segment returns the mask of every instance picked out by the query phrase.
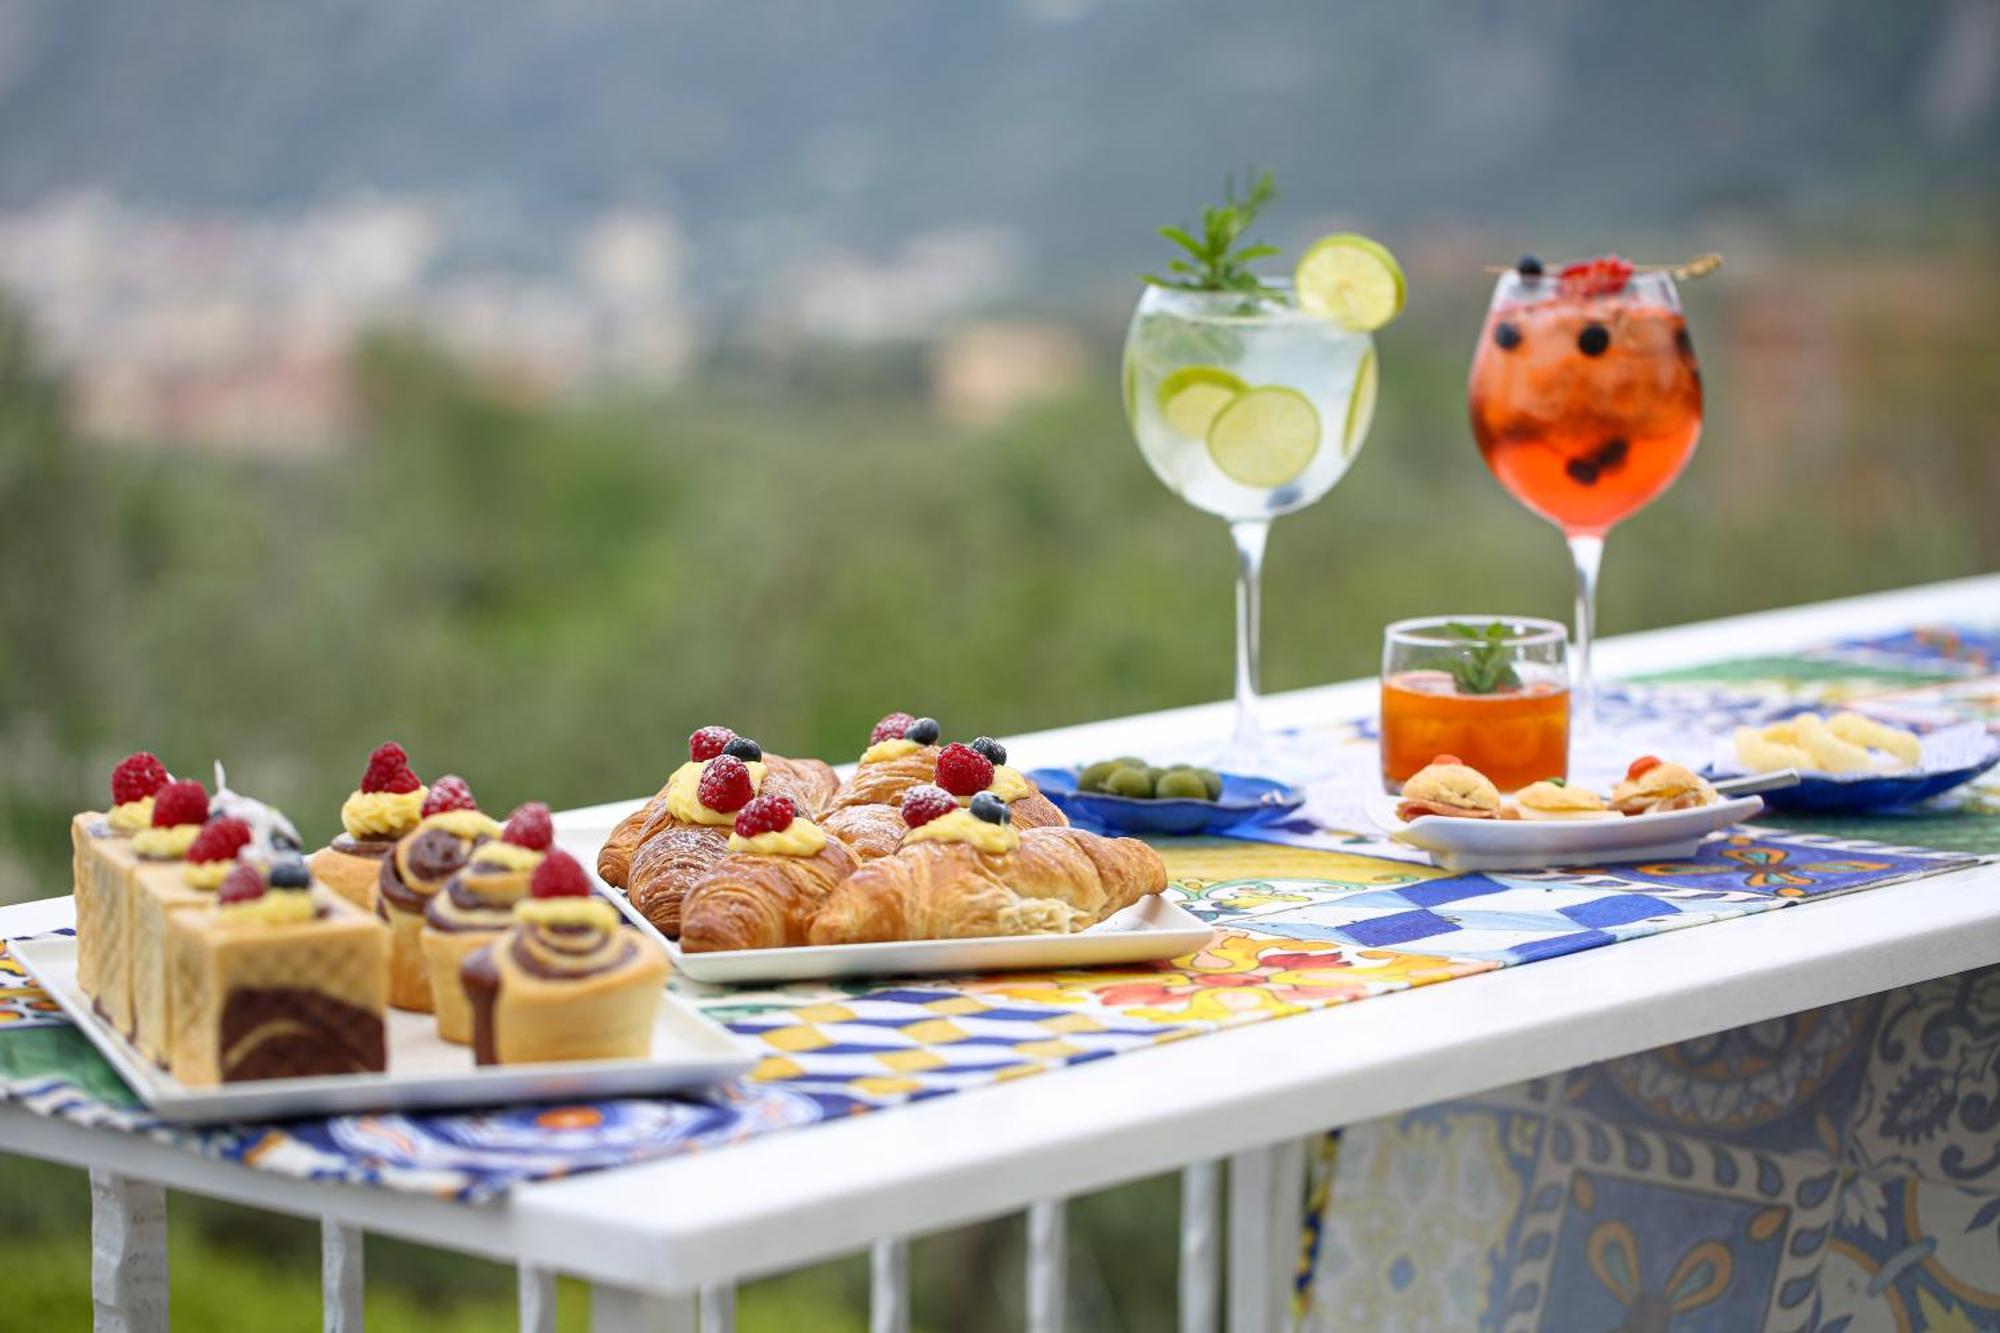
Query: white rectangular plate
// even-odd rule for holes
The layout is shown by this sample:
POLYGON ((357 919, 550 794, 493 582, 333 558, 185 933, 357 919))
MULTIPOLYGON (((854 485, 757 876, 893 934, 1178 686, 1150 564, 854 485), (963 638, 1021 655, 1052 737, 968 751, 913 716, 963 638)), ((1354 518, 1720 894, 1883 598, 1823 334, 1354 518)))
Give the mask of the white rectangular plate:
POLYGON ((588 868, 599 886, 636 925, 667 948, 678 973, 698 982, 735 985, 837 979, 1082 968, 1169 959, 1206 947, 1212 937, 1212 929, 1177 904, 1154 893, 1093 927, 1074 934, 1051 934, 687 953, 662 935, 630 903, 623 892, 595 879, 596 856, 608 829, 578 827, 559 830, 559 841, 588 868))
POLYGON ((1759 796, 1745 796, 1687 810, 1586 820, 1502 820, 1423 816, 1409 823, 1396 818, 1397 796, 1371 796, 1364 804, 1371 818, 1395 839, 1427 852, 1435 865, 1454 871, 1521 870, 1672 859, 1690 856, 1709 834, 1755 816, 1765 805, 1759 796))
POLYGON ((156 1066, 95 1013, 75 978, 75 938, 67 935, 9 942, 9 949, 156 1116, 182 1122, 256 1121, 347 1113, 434 1109, 653 1094, 711 1085, 747 1071, 758 1058, 755 1048, 671 994, 665 995, 656 1020, 653 1051, 649 1059, 492 1066, 476 1066, 471 1049, 439 1038, 432 1015, 387 1011, 388 1072, 228 1083, 209 1088, 190 1089, 156 1066))

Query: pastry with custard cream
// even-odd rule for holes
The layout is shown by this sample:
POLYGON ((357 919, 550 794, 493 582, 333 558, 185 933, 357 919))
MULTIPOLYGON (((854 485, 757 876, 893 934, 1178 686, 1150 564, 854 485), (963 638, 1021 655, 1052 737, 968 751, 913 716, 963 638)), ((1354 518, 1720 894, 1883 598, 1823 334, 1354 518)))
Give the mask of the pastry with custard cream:
POLYGON ((1620 814, 1637 815, 1695 808, 1717 803, 1721 798, 1710 783, 1684 766, 1663 761, 1648 754, 1632 762, 1624 780, 1612 792, 1610 806, 1620 814))
POLYGON ((417 825, 380 861, 374 910, 391 930, 389 1001, 392 1007, 415 1012, 433 1012, 432 981, 420 939, 428 905, 453 877, 466 867, 478 847, 501 836, 503 826, 480 810, 465 780, 448 774, 428 789, 417 825))
POLYGON ((128 756, 113 768, 110 779, 111 803, 107 810, 79 812, 72 820, 73 875, 77 941, 77 980, 86 994, 97 995, 106 957, 122 959, 125 951, 123 910, 126 889, 138 861, 132 847, 133 835, 152 825, 155 797, 173 778, 153 754, 143 751, 128 756))
POLYGON ((878 941, 1072 932, 1088 928, 1166 885, 1166 868, 1155 850, 1137 839, 1104 837, 1071 827, 1013 828, 1009 805, 988 793, 977 795, 966 808, 914 792, 902 809, 909 830, 898 853, 865 863, 835 889, 812 923, 808 940, 816 946, 878 941))
POLYGON ((646 1058, 652 1051, 655 1020, 669 971, 667 957, 657 945, 623 924, 616 907, 593 893, 580 863, 556 849, 532 873, 529 895, 514 905, 506 932, 464 957, 458 980, 470 1003, 474 1057, 481 1065, 646 1058))
POLYGON ((153 800, 151 825, 137 831, 131 839, 132 862, 116 890, 115 900, 106 904, 101 916, 105 935, 93 1004, 95 1011, 122 1034, 133 1036, 137 1018, 135 982, 141 958, 161 946, 157 936, 141 936, 139 900, 143 892, 142 881, 153 870, 176 872, 208 820, 210 801, 206 789, 196 780, 175 780, 160 788, 153 800))
POLYGON ((359 787, 343 803, 340 814, 343 830, 328 846, 315 853, 310 864, 313 875, 356 906, 374 911, 382 861, 392 854, 399 840, 412 831, 420 820, 428 791, 409 765, 405 749, 393 741, 380 746, 372 753, 359 787))
POLYGON ((211 904, 177 915, 170 938, 173 1002, 168 1059, 172 1075, 189 1088, 252 1080, 385 1071, 386 1065, 387 930, 380 921, 313 881, 304 859, 294 851, 267 864, 241 859, 225 876, 211 904))
POLYGON ((471 1010, 460 980, 460 966, 471 953, 498 938, 512 923, 514 905, 528 896, 533 874, 549 853, 554 838, 548 806, 535 801, 515 808, 497 838, 477 844, 465 864, 426 904, 419 942, 440 1035, 447 1041, 469 1045, 473 1039, 471 1010))
POLYGON ((1423 816, 1436 816, 1482 819, 1499 817, 1501 807, 1500 795, 1494 784, 1486 776, 1450 754, 1441 754, 1403 783, 1402 798, 1395 810, 1397 818, 1407 822, 1423 816))
POLYGON ((1570 785, 1556 780, 1543 780, 1531 784, 1516 793, 1514 798, 1520 819, 1532 821, 1550 821, 1609 818, 1617 816, 1595 792, 1583 787, 1570 785))
POLYGON ((909 791, 920 786, 940 786, 964 806, 980 792, 989 792, 1011 806, 1011 821, 1019 828, 1064 826, 1069 820, 1024 774, 1007 765, 1007 749, 991 737, 981 736, 968 743, 919 744, 911 735, 936 739, 936 724, 928 719, 907 720, 907 714, 891 714, 876 725, 870 746, 824 820, 826 829, 847 843, 864 861, 895 853, 907 828, 900 816, 900 802, 909 791))
POLYGON ((848 847, 797 810, 790 798, 772 793, 755 798, 738 813, 727 841, 728 854, 711 866, 687 892, 682 911, 681 947, 691 952, 795 946, 807 944, 812 920, 834 890, 860 863, 848 847))

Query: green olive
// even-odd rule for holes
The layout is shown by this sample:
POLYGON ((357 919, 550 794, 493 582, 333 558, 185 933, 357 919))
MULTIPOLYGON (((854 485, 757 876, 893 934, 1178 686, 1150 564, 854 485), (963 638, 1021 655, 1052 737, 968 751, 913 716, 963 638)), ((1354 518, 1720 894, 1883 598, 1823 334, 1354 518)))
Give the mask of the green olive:
POLYGON ((1145 799, 1154 796, 1154 779, 1145 768, 1126 765, 1116 769, 1107 781, 1105 790, 1111 794, 1125 797, 1145 799))
POLYGON ((1078 790, 1088 792, 1102 792, 1110 776, 1121 765, 1119 760, 1106 760, 1090 764, 1081 771, 1077 783, 1078 790))
POLYGON ((1206 800, 1210 799, 1207 786, 1200 775, 1192 770, 1182 769, 1167 772, 1157 783, 1156 791, 1159 798, 1206 800))
POLYGON ((1143 769, 1149 766, 1146 760, 1135 756, 1126 755, 1115 758, 1111 762, 1116 766, 1132 767, 1143 769))
POLYGON ((1222 793, 1222 781, 1218 773, 1208 768, 1199 768, 1195 770, 1205 787, 1208 800, 1220 800, 1222 793))

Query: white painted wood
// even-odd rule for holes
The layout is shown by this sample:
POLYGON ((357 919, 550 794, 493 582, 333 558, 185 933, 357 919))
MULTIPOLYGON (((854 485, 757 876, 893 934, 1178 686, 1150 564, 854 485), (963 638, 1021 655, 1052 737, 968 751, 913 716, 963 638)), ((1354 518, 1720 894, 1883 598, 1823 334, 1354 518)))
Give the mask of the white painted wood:
POLYGON ((1299 1252, 1304 1184, 1304 1146, 1298 1138, 1288 1138, 1276 1144, 1231 1155, 1229 1162, 1229 1220, 1228 1333, 1278 1333, 1291 1324, 1291 1280, 1299 1252))
POLYGON ((365 1277, 363 1229, 323 1217, 321 1224, 323 1327, 326 1333, 362 1333, 365 1326, 364 1305, 365 1277))
POLYGON ((1027 1211, 1027 1243, 1026 1266, 1028 1333, 1062 1333, 1066 1316, 1068 1264, 1065 1199, 1051 1199, 1034 1203, 1027 1211))
POLYGON ((590 1333, 697 1333, 697 1299, 692 1293, 667 1295, 596 1283, 590 1293, 590 1333))
POLYGON ((92 1277, 93 1327, 96 1333, 165 1333, 170 1324, 164 1190, 157 1185, 101 1169, 90 1170, 92 1210, 92 1277))
POLYGON ((1218 1333, 1220 1305, 1220 1252, 1218 1220, 1222 1183, 1222 1163, 1216 1160, 1191 1164, 1182 1172, 1178 1283, 1179 1287, 1179 1325, 1181 1333, 1218 1333))
POLYGON ((870 1333, 911 1333, 911 1304, 909 1286, 909 1245, 905 1238, 877 1240, 870 1248, 870 1333))
POLYGON ((737 1289, 733 1283, 723 1283, 703 1287, 700 1294, 700 1333, 733 1333, 736 1327, 737 1289))
POLYGON ((517 1296, 519 1333, 556 1333, 558 1286, 556 1273, 548 1269, 524 1263, 517 1265, 517 1296))

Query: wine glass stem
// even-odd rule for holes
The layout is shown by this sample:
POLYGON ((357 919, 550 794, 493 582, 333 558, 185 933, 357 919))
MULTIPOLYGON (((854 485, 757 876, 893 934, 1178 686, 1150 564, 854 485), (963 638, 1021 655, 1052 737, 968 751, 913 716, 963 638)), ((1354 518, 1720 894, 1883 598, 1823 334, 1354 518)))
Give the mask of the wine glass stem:
POLYGON ((1604 543, 1601 535, 1569 535, 1567 539, 1576 571, 1576 594, 1572 665, 1572 717, 1574 726, 1587 731, 1594 729, 1596 722, 1596 686, 1592 668, 1592 647, 1595 635, 1595 612, 1597 584, 1604 543))
POLYGON ((1233 521, 1229 526, 1237 551, 1235 691, 1236 713, 1233 742, 1238 753, 1253 753, 1261 747, 1262 733, 1259 717, 1261 571, 1270 525, 1269 520, 1233 521))

